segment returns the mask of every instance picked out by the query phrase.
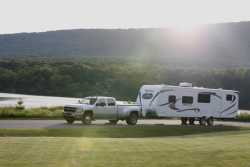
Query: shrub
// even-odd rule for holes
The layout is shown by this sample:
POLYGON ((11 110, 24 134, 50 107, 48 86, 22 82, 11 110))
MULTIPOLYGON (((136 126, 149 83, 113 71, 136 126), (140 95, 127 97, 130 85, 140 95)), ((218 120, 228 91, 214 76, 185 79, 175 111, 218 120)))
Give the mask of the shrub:
POLYGON ((239 121, 250 122, 250 114, 244 113, 240 114, 239 117, 238 115, 236 119, 239 121))
POLYGON ((20 108, 16 107, 3 107, 5 108, 0 108, 0 118, 44 118, 48 119, 57 118, 62 118, 63 107, 55 107, 49 108, 45 107, 37 108, 33 108, 25 109, 24 107, 20 113, 20 108))

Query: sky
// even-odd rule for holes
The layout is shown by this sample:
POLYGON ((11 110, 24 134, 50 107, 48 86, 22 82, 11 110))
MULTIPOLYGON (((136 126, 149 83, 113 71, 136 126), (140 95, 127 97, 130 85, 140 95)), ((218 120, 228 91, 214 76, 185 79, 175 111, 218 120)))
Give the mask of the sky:
POLYGON ((66 29, 93 28, 151 28, 158 27, 162 28, 167 27, 172 27, 178 29, 185 29, 202 24, 218 23, 225 22, 231 22, 246 21, 250 20, 250 0, 0 0, 0 34, 24 32, 38 32, 51 30, 66 29))

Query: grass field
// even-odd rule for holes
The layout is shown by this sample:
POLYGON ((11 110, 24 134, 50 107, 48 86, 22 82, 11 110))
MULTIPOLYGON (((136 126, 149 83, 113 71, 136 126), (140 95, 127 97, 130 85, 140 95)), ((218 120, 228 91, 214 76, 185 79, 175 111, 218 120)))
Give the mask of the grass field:
POLYGON ((250 129, 230 127, 191 127, 169 126, 151 126, 147 127, 130 127, 126 128, 114 127, 90 127, 71 129, 12 129, 0 129, 0 135, 6 137, 0 137, 0 166, 17 167, 27 167, 34 166, 41 167, 48 166, 55 167, 59 166, 66 167, 78 167, 82 166, 99 167, 117 167, 115 166, 123 167, 128 166, 135 167, 139 166, 152 167, 161 167, 165 166, 178 167, 199 167, 213 166, 224 167, 248 167, 250 163, 250 129))

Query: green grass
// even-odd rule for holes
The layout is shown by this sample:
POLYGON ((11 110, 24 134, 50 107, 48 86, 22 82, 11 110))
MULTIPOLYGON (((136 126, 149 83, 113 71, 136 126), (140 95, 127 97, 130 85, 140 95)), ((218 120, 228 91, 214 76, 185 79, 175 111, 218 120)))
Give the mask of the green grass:
POLYGON ((81 137, 104 138, 132 138, 153 137, 167 137, 174 136, 197 135, 206 134, 218 132, 239 131, 246 129, 244 128, 225 126, 206 127, 194 126, 190 126, 184 127, 176 125, 143 125, 141 126, 88 126, 77 128, 61 128, 53 129, 55 128, 33 129, 0 129, 0 136, 30 137, 37 137, 41 136, 50 137, 81 137))
POLYGON ((16 107, 2 107, 4 108, 0 108, 0 118, 3 119, 35 119, 33 118, 42 119, 57 119, 62 118, 63 107, 56 107, 48 108, 46 107, 36 108, 20 109, 16 107))
POLYGON ((55 167, 59 166, 64 167, 108 167, 123 167, 127 166, 136 167, 163 167, 167 166, 176 167, 211 167, 248 167, 250 154, 250 130, 242 128, 224 127, 207 128, 203 127, 189 127, 167 126, 154 126, 152 127, 131 127, 127 128, 115 127, 87 127, 72 129, 17 129, 0 129, 0 134, 9 137, 0 137, 0 166, 17 167, 29 167, 33 166, 42 167, 46 166, 55 167), (49 136, 62 136, 60 137, 47 137, 49 136), (81 137, 71 137, 73 136, 83 136, 81 137))

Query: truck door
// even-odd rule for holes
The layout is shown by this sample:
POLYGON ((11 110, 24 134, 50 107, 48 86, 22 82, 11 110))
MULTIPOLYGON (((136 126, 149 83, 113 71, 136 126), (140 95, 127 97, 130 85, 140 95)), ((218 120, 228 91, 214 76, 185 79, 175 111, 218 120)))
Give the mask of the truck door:
POLYGON ((107 105, 106 109, 107 107, 106 113, 105 115, 107 119, 117 119, 117 108, 116 103, 114 99, 110 98, 111 99, 107 99, 107 105))
POLYGON ((96 105, 94 109, 94 117, 97 118, 105 118, 106 114, 106 106, 107 108, 106 100, 104 99, 100 99, 96 102, 95 106, 96 105))

